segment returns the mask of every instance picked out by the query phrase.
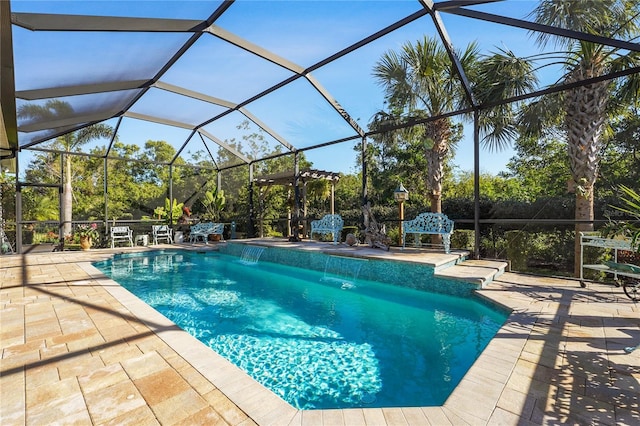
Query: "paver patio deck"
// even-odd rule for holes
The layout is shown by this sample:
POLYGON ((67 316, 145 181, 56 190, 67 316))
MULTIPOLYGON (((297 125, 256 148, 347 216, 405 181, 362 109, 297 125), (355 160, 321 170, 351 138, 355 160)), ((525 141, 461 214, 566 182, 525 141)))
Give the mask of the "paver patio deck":
MULTIPOLYGON (((90 262, 110 257, 113 253, 146 248, 0 256, 0 421, 1 425, 116 424, 342 425, 406 425, 489 424, 512 425, 569 423, 574 424, 640 424, 640 349, 630 352, 624 350, 640 344, 640 306, 627 298, 619 288, 595 283, 581 289, 575 280, 537 277, 507 272, 494 279, 479 293, 514 310, 511 316, 442 407, 427 407, 297 411, 92 267, 90 262)), ((441 254, 420 253, 374 252, 380 256, 411 257, 414 261, 439 262, 441 254)))

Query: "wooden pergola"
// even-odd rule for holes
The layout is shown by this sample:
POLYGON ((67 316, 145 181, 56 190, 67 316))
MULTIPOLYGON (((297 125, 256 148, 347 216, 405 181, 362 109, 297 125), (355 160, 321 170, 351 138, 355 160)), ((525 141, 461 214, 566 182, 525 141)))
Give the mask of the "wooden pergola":
MULTIPOLYGON (((284 186, 291 186, 294 190, 294 203, 293 212, 288 211, 288 226, 290 235, 294 235, 293 229, 297 227, 300 221, 301 217, 307 217, 307 183, 311 181, 324 179, 330 181, 331 185, 330 208, 331 214, 335 214, 335 183, 341 178, 339 173, 313 169, 299 171, 296 175, 294 170, 257 177, 252 180, 252 184, 258 187, 269 187, 277 185, 284 186), (300 188, 302 188, 302 204, 300 201, 300 188), (302 209, 302 215, 299 213, 302 209)), ((262 220, 260 220, 259 227, 259 236, 263 237, 263 227, 262 220)), ((259 191, 260 202, 262 203, 267 191, 259 191)), ((302 231, 306 235, 306 228, 302 231)))

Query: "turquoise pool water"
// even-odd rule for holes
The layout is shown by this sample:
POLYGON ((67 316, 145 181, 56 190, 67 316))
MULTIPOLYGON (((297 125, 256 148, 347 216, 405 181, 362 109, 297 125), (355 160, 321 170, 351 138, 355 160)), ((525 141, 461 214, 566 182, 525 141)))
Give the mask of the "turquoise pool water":
MULTIPOLYGON (((113 260, 95 263, 96 267, 295 407, 302 409, 411 406, 433 406, 442 404, 506 319, 506 313, 495 310, 473 298, 462 298, 410 289, 357 278, 352 269, 341 274, 335 257, 327 256, 325 271, 313 271, 261 261, 255 263, 225 254, 177 251, 117 255, 113 260)), ((357 268, 367 268, 365 261, 357 268)))

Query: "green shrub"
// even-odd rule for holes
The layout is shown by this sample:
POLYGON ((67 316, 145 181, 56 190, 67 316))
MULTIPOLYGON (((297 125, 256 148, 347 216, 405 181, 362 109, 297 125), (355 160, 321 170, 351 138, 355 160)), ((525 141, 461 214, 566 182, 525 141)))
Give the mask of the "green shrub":
POLYGON ((505 237, 507 241, 507 258, 511 263, 511 269, 515 271, 524 271, 527 267, 527 242, 528 236, 526 232, 516 230, 514 231, 509 231, 505 232, 505 237))
POLYGON ((454 231, 451 237, 451 247, 454 248, 466 250, 473 251, 475 244, 474 231, 468 230, 454 230, 454 231))

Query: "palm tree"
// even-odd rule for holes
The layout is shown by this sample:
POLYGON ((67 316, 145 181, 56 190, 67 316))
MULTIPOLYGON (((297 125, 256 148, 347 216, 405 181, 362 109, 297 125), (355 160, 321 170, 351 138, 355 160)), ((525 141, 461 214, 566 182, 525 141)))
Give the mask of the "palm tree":
MULTIPOLYGON (((370 126, 373 130, 383 129, 398 123, 438 116, 452 111, 466 103, 462 85, 447 52, 437 39, 426 37, 422 40, 418 40, 415 45, 406 42, 399 52, 391 51, 386 52, 373 68, 373 76, 385 91, 385 98, 389 108, 388 112, 382 111, 375 115, 370 126)), ((421 143, 424 149, 428 169, 426 178, 432 212, 441 212, 441 200, 444 162, 451 148, 452 122, 450 118, 444 117, 413 127, 390 132, 411 143, 421 143)), ((477 61, 478 53, 476 43, 470 43, 463 53, 457 52, 463 68, 471 70, 477 61)), ((383 138, 390 139, 388 132, 383 138)))
POLYGON ((318 208, 323 208, 325 201, 330 199, 331 195, 331 185, 330 180, 322 179, 308 181, 306 185, 306 189, 307 199, 314 203, 318 208))
MULTIPOLYGON (((73 186, 72 181, 72 171, 71 152, 79 152, 81 146, 92 140, 111 137, 113 133, 113 127, 103 124, 94 124, 73 132, 57 137, 54 145, 58 146, 65 152, 64 165, 63 206, 64 217, 63 234, 66 236, 72 233, 73 186)), ((17 112, 18 117, 27 119, 32 118, 48 118, 52 120, 61 117, 70 117, 73 113, 73 108, 66 102, 54 99, 47 101, 44 105, 26 104, 19 108, 17 112)))
MULTIPOLYGON (((575 215, 576 223, 575 255, 574 272, 579 275, 580 232, 593 230, 594 210, 594 192, 604 140, 609 132, 610 119, 622 115, 625 109, 639 94, 640 76, 635 74, 615 81, 600 81, 574 87, 562 93, 544 96, 521 109, 516 122, 505 124, 505 129, 510 130, 509 136, 513 136, 514 123, 522 135, 530 137, 539 137, 559 129, 566 139, 573 187, 576 195, 575 215)), ((618 39, 633 39, 638 36, 638 24, 640 13, 637 3, 624 0, 573 1, 557 0, 543 0, 532 13, 537 23, 618 39)), ((551 58, 564 67, 564 73, 557 83, 570 84, 640 65, 640 55, 614 47, 542 33, 537 38, 538 43, 543 47, 552 40, 562 51, 538 56, 541 58, 551 58)), ((495 54, 495 63, 506 63, 515 59, 502 54, 495 54)), ((489 94, 485 89, 484 100, 499 99, 502 95, 498 93, 489 94)), ((522 66, 526 61, 519 59, 518 65, 522 66)), ((510 121, 512 116, 507 116, 505 122, 510 121)), ((506 105, 502 110, 511 110, 506 105)), ((526 76, 526 72, 518 75, 526 76)))

